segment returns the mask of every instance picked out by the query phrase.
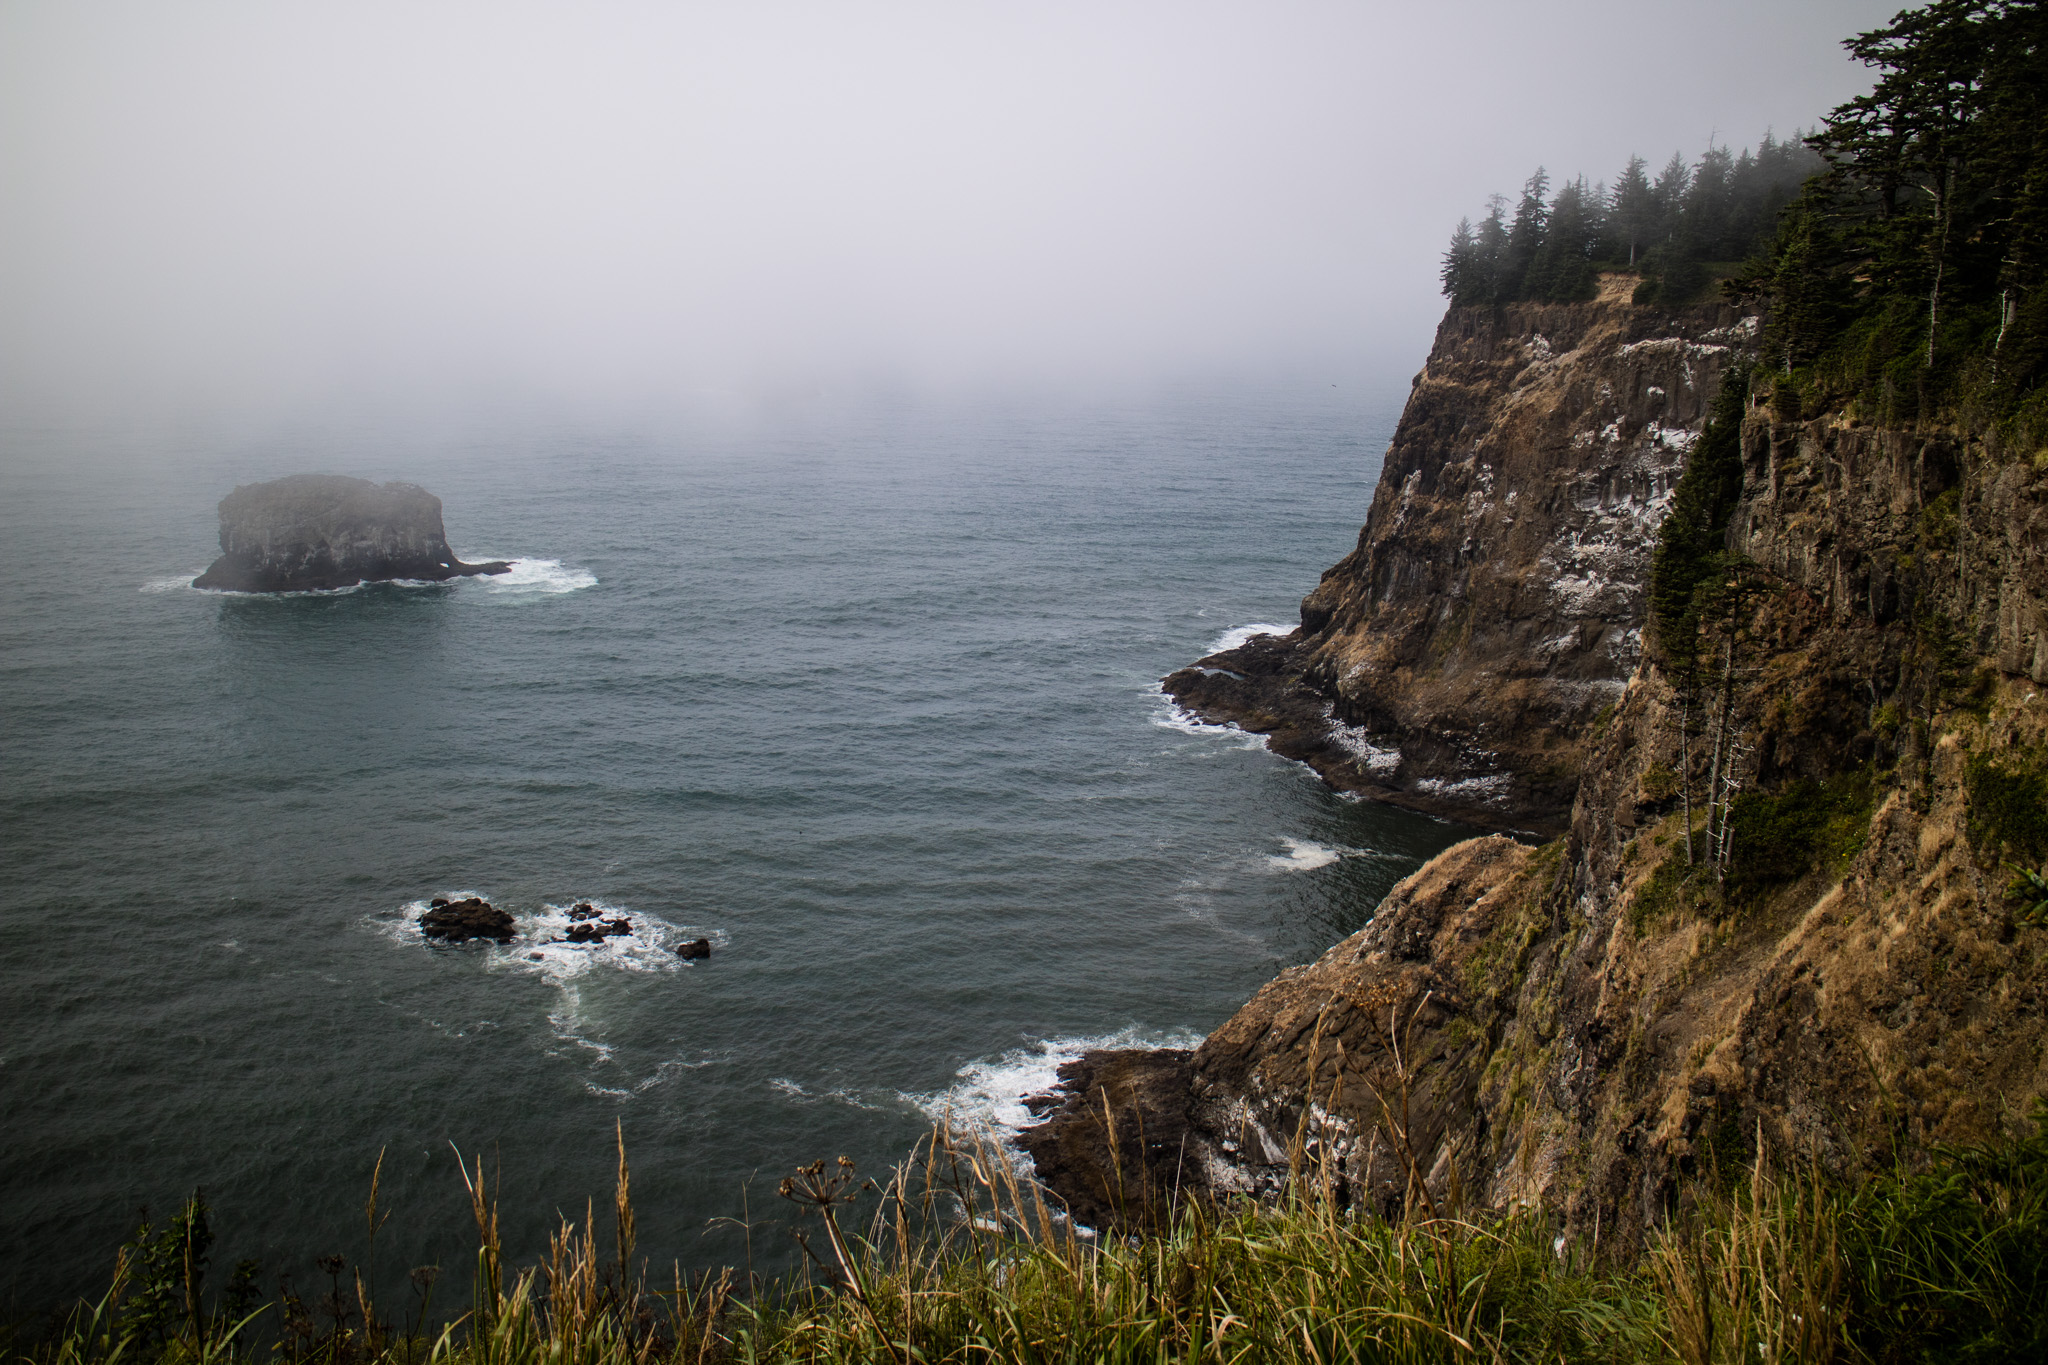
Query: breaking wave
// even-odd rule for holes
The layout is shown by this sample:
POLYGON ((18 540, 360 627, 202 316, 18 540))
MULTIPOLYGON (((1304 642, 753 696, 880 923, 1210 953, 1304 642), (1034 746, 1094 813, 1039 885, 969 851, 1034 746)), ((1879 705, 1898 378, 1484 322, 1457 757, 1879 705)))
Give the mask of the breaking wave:
MULTIPOLYGON (((511 568, 506 574, 481 576, 468 580, 490 593, 500 595, 552 596, 565 594, 595 586, 599 579, 587 569, 565 566, 559 559, 510 559, 511 568)), ((479 562, 479 558, 466 557, 471 562, 479 562)))
POLYGON ((1152 724, 1157 727, 1192 736, 1227 739, 1233 741, 1232 747, 1253 751, 1265 748, 1265 737, 1241 729, 1233 723, 1215 724, 1206 721, 1181 706, 1155 682, 1147 691, 1157 702, 1152 724))
MULTIPOLYGON (((406 579, 382 580, 376 583, 361 583, 335 589, 312 589, 275 593, 246 593, 223 589, 192 590, 193 581, 206 571, 203 567, 181 575, 152 578, 140 585, 139 592, 160 593, 187 590, 204 591, 221 595, 271 598, 347 595, 371 587, 426 588, 445 589, 452 586, 471 585, 495 596, 560 596, 597 585, 599 579, 588 569, 566 566, 556 559, 522 558, 507 560, 511 567, 507 573, 440 580, 406 579)), ((466 563, 488 562, 491 557, 466 554, 460 556, 466 563)))
POLYGON ((1057 1084, 1059 1067, 1094 1049, 1195 1048, 1206 1035, 1184 1028, 1160 1031, 1133 1025, 1112 1033, 1081 1037, 1067 1036, 1042 1039, 994 1057, 970 1061, 958 1070, 955 1084, 930 1095, 904 1097, 930 1118, 957 1128, 993 1131, 1007 1140, 1037 1121, 1024 1104, 1025 1097, 1043 1094, 1057 1084))
POLYGON ((1270 856, 1265 861, 1272 870, 1286 872, 1311 870, 1331 865, 1346 856, 1356 855, 1359 851, 1328 846, 1313 841, 1283 836, 1280 841, 1288 850, 1285 854, 1270 856))
POLYGON ((1298 625, 1287 625, 1268 623, 1255 623, 1231 628, 1209 643, 1206 654, 1215 654, 1240 647, 1255 637, 1263 635, 1285 636, 1299 629, 1298 625))

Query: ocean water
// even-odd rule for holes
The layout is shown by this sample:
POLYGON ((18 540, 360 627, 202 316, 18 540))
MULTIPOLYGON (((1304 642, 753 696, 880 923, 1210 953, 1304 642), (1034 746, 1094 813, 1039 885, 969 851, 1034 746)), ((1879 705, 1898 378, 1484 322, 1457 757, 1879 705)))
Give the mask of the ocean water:
POLYGON ((447 1265, 459 1297, 472 1247, 455 1152, 488 1160, 518 1257, 610 1188, 615 1123, 632 1158, 642 1249, 660 1266, 786 1259, 774 1183, 797 1164, 842 1154, 881 1174, 940 1116, 1013 1127, 1060 1061, 1089 1043, 1192 1044, 1273 974, 1363 925, 1386 888, 1464 830, 1337 796, 1245 735, 1187 723, 1159 694, 1156 679, 1248 627, 1291 628, 1299 598, 1356 541, 1402 394, 1311 387, 1184 390, 1082 405, 880 403, 658 433, 535 420, 441 432, 334 423, 246 437, 11 428, 0 465, 0 1002, 0 1302, 18 1311, 101 1290, 133 1220, 202 1186, 215 1210, 221 1264, 246 1255, 310 1284, 312 1257, 364 1254, 363 1203, 382 1151, 380 1266, 447 1265), (184 585, 212 557, 215 502, 235 484, 305 469, 417 480, 441 495, 457 553, 518 561, 505 578, 267 598, 201 593, 184 585), (428 897, 470 891, 514 912, 526 933, 511 947, 428 945, 412 923, 428 897), (597 949, 535 944, 581 898, 632 919, 637 933, 597 949), (669 947, 705 935, 711 959, 686 964, 669 947))

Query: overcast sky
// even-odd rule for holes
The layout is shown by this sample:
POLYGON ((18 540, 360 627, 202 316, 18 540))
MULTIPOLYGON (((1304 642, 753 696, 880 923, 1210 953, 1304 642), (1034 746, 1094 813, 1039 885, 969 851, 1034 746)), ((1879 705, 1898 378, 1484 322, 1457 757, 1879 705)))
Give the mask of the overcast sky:
POLYGON ((1298 371, 1347 383, 1406 382, 1442 309, 1434 274, 1450 227, 1535 168, 1609 179, 1632 150, 1652 160, 1801 127, 1868 84, 1839 41, 1890 17, 1892 0, 1438 0, 912 3, 905 0, 528 3, 0 0, 0 404, 22 411, 281 409, 344 402, 488 403, 494 393, 586 406, 683 406, 742 391, 1091 386, 1298 371))

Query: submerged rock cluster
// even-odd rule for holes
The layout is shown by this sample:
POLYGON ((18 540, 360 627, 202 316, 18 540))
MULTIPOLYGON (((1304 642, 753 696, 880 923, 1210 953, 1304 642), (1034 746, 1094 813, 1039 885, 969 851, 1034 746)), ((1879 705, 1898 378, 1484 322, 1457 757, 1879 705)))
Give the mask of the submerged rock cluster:
MULTIPOLYGON (((418 920, 423 937, 452 944, 482 939, 505 945, 517 936, 516 924, 511 914, 476 896, 455 900, 444 897, 433 898, 418 920)), ((578 901, 568 912, 569 925, 564 935, 544 942, 584 946, 600 945, 608 938, 633 936, 633 921, 623 916, 607 918, 594 904, 578 901)), ((677 943, 673 950, 684 961, 710 958, 712 945, 707 937, 677 943)))

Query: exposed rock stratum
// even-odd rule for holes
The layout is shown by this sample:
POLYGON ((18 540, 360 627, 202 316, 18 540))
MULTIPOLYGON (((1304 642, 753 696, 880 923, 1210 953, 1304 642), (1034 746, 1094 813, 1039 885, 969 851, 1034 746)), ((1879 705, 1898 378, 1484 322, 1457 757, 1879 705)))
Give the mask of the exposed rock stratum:
POLYGON ((1595 301, 1451 310, 1402 415, 1356 550, 1328 571, 1302 605, 1302 627, 1290 637, 1260 637, 1167 677, 1165 689, 1194 714, 1266 735, 1273 751, 1309 763, 1340 789, 1497 828, 1561 832, 1584 764, 1587 723, 1618 700, 1640 657, 1653 539, 1725 367, 1755 335, 1759 319, 1722 304, 1659 310, 1630 303, 1634 277, 1608 275, 1595 301))

